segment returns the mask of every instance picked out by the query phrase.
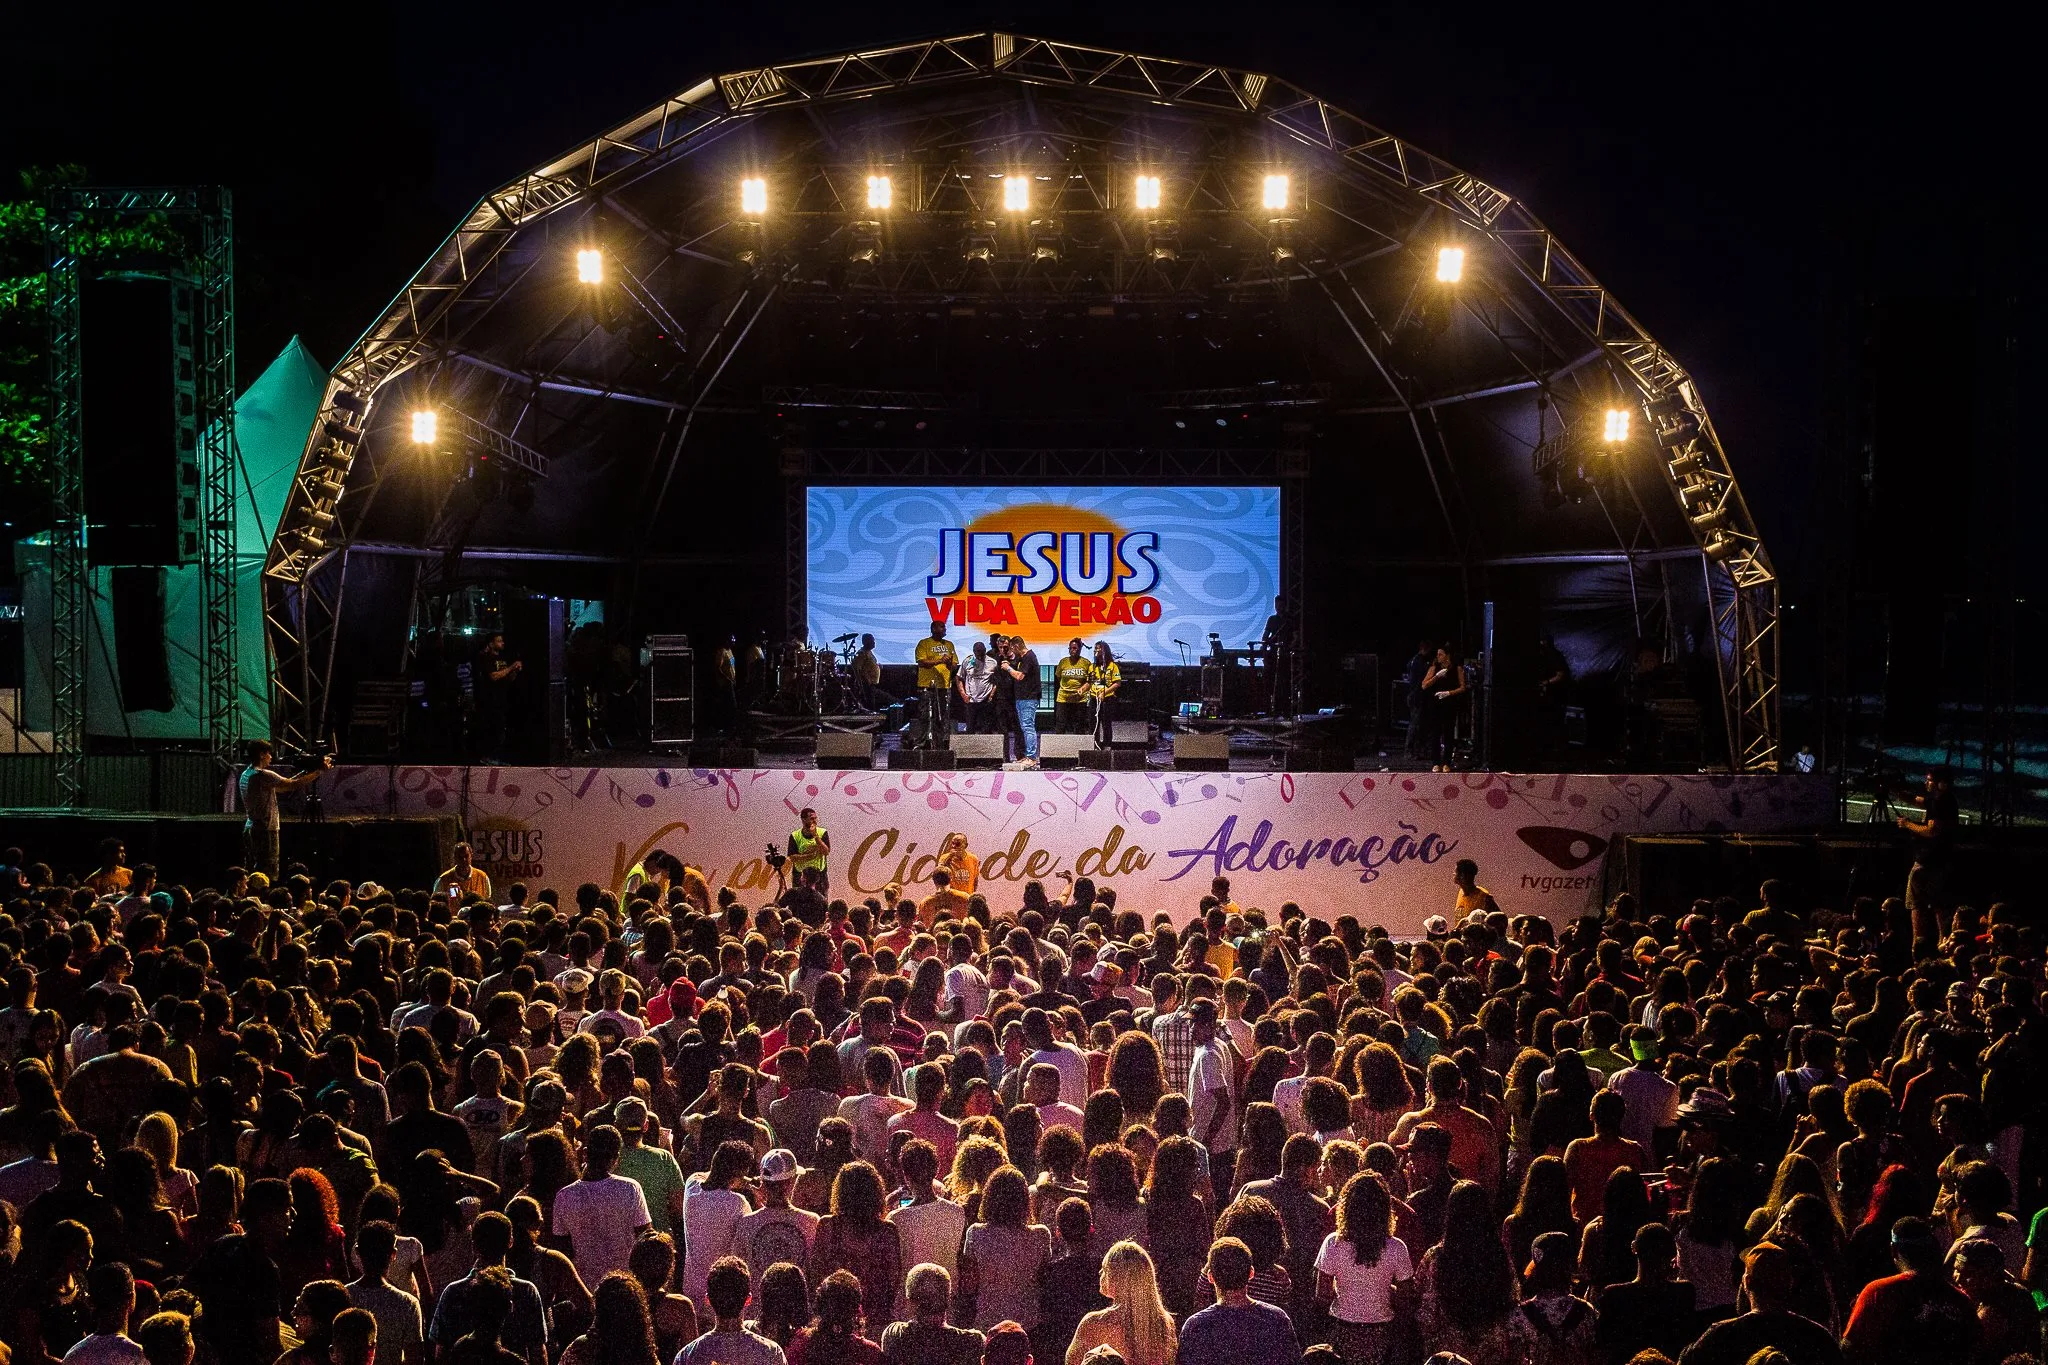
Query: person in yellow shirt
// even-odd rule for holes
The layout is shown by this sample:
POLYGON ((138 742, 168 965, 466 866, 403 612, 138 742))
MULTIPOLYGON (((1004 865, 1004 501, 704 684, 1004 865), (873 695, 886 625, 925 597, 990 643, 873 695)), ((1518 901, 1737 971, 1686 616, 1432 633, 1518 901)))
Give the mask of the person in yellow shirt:
POLYGON ((1092 664, 1083 655, 1083 641, 1078 637, 1068 641, 1067 654, 1054 665, 1055 703, 1055 732, 1065 734, 1085 733, 1088 728, 1088 715, 1093 676, 1092 664))
POLYGON ((967 837, 962 833, 955 832, 947 834, 937 858, 938 866, 948 872, 952 889, 964 895, 974 894, 978 877, 979 858, 969 851, 967 837))
POLYGON ((917 679, 925 710, 923 741, 926 748, 946 747, 951 731, 949 696, 958 660, 955 646, 946 638, 946 626, 944 620, 933 620, 930 635, 918 642, 915 651, 917 679))
POLYGON ((1111 722, 1113 718, 1114 699, 1121 685, 1120 669, 1106 641, 1098 641, 1094 647, 1092 661, 1090 694, 1094 712, 1092 729, 1099 745, 1106 746, 1109 742, 1111 722))
POLYGON ((459 841, 455 846, 455 863, 436 878, 435 889, 437 894, 446 896, 451 889, 461 892, 462 897, 488 900, 492 894, 490 877, 480 868, 474 865, 471 844, 459 841))
POLYGON ((1457 861, 1454 868, 1454 879, 1457 889, 1455 922, 1462 925, 1466 917, 1476 911, 1486 915, 1500 909, 1489 890, 1477 884, 1478 864, 1468 857, 1457 861))

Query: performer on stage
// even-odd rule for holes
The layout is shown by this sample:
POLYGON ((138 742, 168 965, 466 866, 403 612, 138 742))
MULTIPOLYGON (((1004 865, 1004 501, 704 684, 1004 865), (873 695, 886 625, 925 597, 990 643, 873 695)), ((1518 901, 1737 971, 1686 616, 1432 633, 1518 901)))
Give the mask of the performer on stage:
POLYGON ((974 894, 978 878, 979 858, 969 851, 967 839, 964 833, 952 832, 945 837, 937 858, 938 867, 949 874, 951 889, 964 895, 974 894))
POLYGON ((1067 654, 1054 665, 1055 704, 1054 731, 1061 734, 1077 734, 1086 732, 1093 676, 1093 664, 1083 655, 1084 641, 1078 637, 1069 640, 1067 654))
POLYGON ((1565 746, 1565 709, 1572 678, 1568 662, 1549 634, 1540 636, 1535 665, 1539 748, 1546 762, 1556 763, 1562 760, 1565 746))
POLYGON ((1098 640, 1093 651, 1090 692, 1093 708, 1093 732, 1100 746, 1108 746, 1115 706, 1115 699, 1121 685, 1120 669, 1107 642, 1098 640))
POLYGON ((1022 768, 1036 768, 1038 764, 1038 742, 1037 713, 1042 694, 1043 683, 1037 656, 1020 637, 1010 637, 1006 657, 999 661, 999 668, 1014 684, 1016 730, 1022 752, 1015 762, 1022 768))
POLYGON ((860 638, 861 648, 852 661, 852 672, 855 699, 858 705, 869 710, 881 710, 886 701, 881 692, 881 667, 875 651, 875 637, 871 634, 863 634, 860 638))
POLYGON ((996 662, 985 642, 978 640, 973 643, 971 656, 962 662, 957 672, 956 687, 957 698, 961 704, 966 732, 972 734, 991 733, 994 729, 993 705, 996 680, 996 662))
POLYGON ((258 740, 251 746, 250 761, 238 778, 237 791, 245 816, 245 841, 249 869, 275 879, 279 870, 281 822, 277 798, 284 792, 311 785, 334 764, 331 756, 323 757, 318 766, 289 779, 273 770, 274 746, 267 740, 258 740))
POLYGON ((1275 597, 1273 613, 1269 617, 1262 636, 1267 677, 1270 687, 1269 714, 1276 716, 1285 715, 1292 709, 1291 666, 1291 627, 1284 597, 1275 597))
POLYGON ((925 746, 934 748, 944 746, 951 731, 949 697, 958 660, 956 649, 946 638, 946 623, 942 620, 933 620, 929 636, 917 642, 915 660, 918 667, 917 680, 925 709, 923 729, 925 746))
POLYGON ((809 875, 822 892, 828 875, 827 863, 831 850, 830 833, 820 826, 816 809, 805 807, 800 812, 800 827, 789 835, 787 844, 788 870, 793 879, 801 879, 809 875))
POLYGON ((1455 745, 1457 724, 1469 692, 1466 669, 1454 660, 1448 647, 1439 646, 1430 668, 1423 678, 1423 690, 1430 697, 1431 717, 1431 756, 1434 760, 1433 771, 1450 772, 1449 757, 1455 745))
POLYGON ((508 657, 503 632, 492 632, 487 638, 471 671, 478 722, 478 747, 482 757, 501 758, 504 750, 511 688, 523 669, 523 661, 508 657))

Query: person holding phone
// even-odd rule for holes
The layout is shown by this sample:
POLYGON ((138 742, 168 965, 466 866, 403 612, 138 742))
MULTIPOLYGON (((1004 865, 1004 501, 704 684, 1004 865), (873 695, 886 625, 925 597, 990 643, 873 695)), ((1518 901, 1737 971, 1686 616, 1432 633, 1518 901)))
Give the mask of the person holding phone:
POLYGON ((492 884, 488 874, 474 864, 471 845, 467 842, 458 842, 454 849, 455 862, 450 868, 442 872, 436 881, 436 893, 450 898, 451 904, 459 906, 465 898, 489 899, 492 893, 492 884))

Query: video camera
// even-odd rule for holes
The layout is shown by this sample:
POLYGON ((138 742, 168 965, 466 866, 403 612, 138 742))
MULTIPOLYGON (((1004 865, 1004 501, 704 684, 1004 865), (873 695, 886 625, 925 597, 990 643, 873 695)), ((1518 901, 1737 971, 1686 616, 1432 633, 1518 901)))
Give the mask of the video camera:
POLYGON ((784 868, 788 860, 787 855, 778 849, 775 844, 770 843, 765 846, 764 853, 764 860, 770 869, 778 873, 784 868))

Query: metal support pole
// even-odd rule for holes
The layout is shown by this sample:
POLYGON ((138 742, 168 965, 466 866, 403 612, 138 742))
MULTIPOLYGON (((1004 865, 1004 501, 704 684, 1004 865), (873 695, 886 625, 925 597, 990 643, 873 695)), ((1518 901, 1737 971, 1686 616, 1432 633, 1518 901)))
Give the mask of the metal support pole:
POLYGON ((50 686, 57 805, 70 807, 83 804, 86 683, 85 625, 90 611, 87 574, 83 455, 80 320, 80 264, 73 235, 75 216, 70 191, 58 190, 49 202, 46 223, 48 299, 48 371, 52 398, 51 451, 52 526, 49 535, 51 611, 50 686))

